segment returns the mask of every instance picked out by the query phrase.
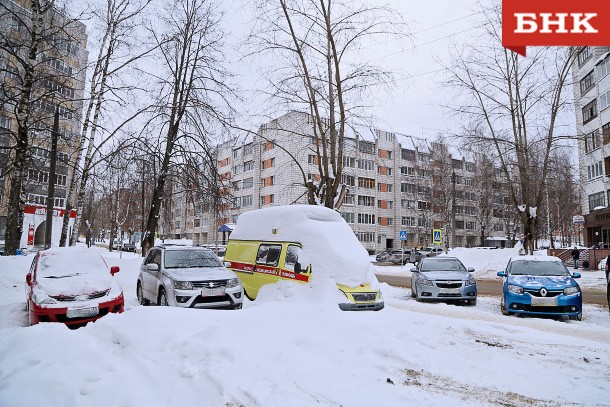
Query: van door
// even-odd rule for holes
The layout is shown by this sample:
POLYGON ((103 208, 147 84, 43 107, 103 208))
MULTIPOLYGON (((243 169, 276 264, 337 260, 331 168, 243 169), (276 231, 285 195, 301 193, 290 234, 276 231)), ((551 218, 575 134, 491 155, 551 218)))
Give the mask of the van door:
POLYGON ((283 264, 283 268, 281 270, 281 276, 283 279, 294 280, 301 282, 309 282, 311 269, 308 264, 302 264, 299 260, 299 256, 302 252, 302 248, 299 246, 291 243, 287 248, 283 264), (297 262, 299 263, 301 269, 298 273, 295 266, 297 262))
POLYGON ((279 280, 279 272, 280 268, 278 266, 282 250, 282 245, 277 243, 261 243, 258 250, 256 258, 256 263, 254 267, 254 277, 253 292, 247 292, 251 297, 255 298, 261 286, 268 284, 273 284, 279 280))

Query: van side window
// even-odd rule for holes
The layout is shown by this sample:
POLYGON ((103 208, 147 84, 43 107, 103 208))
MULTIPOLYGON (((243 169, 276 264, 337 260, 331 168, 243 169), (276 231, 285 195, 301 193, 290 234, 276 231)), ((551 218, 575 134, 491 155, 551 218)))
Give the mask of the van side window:
POLYGON ((261 244, 258 251, 256 261, 257 264, 273 266, 277 266, 280 256, 282 247, 281 245, 277 245, 261 244))
POLYGON ((293 245, 289 245, 288 248, 284 264, 287 269, 294 271, 294 266, 295 264, 298 260, 298 254, 301 250, 301 248, 297 246, 293 245))

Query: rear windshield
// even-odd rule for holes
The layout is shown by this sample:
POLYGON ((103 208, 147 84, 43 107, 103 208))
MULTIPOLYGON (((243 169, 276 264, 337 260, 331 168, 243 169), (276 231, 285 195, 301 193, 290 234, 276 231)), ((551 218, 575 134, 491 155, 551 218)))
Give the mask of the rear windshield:
POLYGON ((215 254, 207 250, 165 250, 164 265, 166 269, 181 268, 191 268, 214 267, 218 267, 223 266, 215 254))
POLYGON ((513 275, 522 275, 545 276, 564 276, 569 274, 563 265, 559 262, 541 261, 518 260, 512 262, 510 268, 510 273, 513 275))
POLYGON ((423 272, 432 271, 466 271, 466 270, 462 263, 457 259, 438 258, 434 257, 435 258, 426 258, 422 260, 421 269, 419 270, 423 272))

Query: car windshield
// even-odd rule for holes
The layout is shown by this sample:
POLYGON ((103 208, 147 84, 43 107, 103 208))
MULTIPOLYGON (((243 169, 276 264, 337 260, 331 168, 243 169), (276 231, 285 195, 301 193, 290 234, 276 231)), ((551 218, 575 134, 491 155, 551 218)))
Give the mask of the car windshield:
POLYGON ((214 267, 218 267, 222 266, 220 261, 211 251, 205 250, 166 250, 164 258, 164 264, 166 269, 179 268, 191 268, 214 267))
POLYGON ((81 249, 76 251, 68 251, 64 254, 60 253, 51 253, 40 256, 38 262, 37 271, 39 278, 57 278, 70 277, 92 273, 109 273, 109 268, 99 254, 95 252, 88 252, 81 249))
POLYGON ((466 270, 462 263, 458 259, 450 258, 442 258, 435 257, 431 258, 423 258, 420 270, 421 272, 440 271, 456 271, 465 272, 466 270))
POLYGON ((565 268, 560 262, 541 261, 520 260, 511 262, 510 270, 510 274, 515 275, 549 276, 565 276, 569 274, 565 268))

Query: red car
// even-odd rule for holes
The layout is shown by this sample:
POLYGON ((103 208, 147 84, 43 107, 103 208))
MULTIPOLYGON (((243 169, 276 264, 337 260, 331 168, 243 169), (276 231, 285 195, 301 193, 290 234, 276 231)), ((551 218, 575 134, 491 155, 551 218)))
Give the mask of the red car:
POLYGON ((94 249, 75 247, 69 248, 56 248, 38 252, 26 277, 26 290, 28 315, 30 326, 42 322, 61 322, 72 328, 83 326, 104 316, 109 313, 121 313, 124 308, 124 300, 122 288, 113 276, 120 270, 118 266, 109 267, 99 253, 94 249))

